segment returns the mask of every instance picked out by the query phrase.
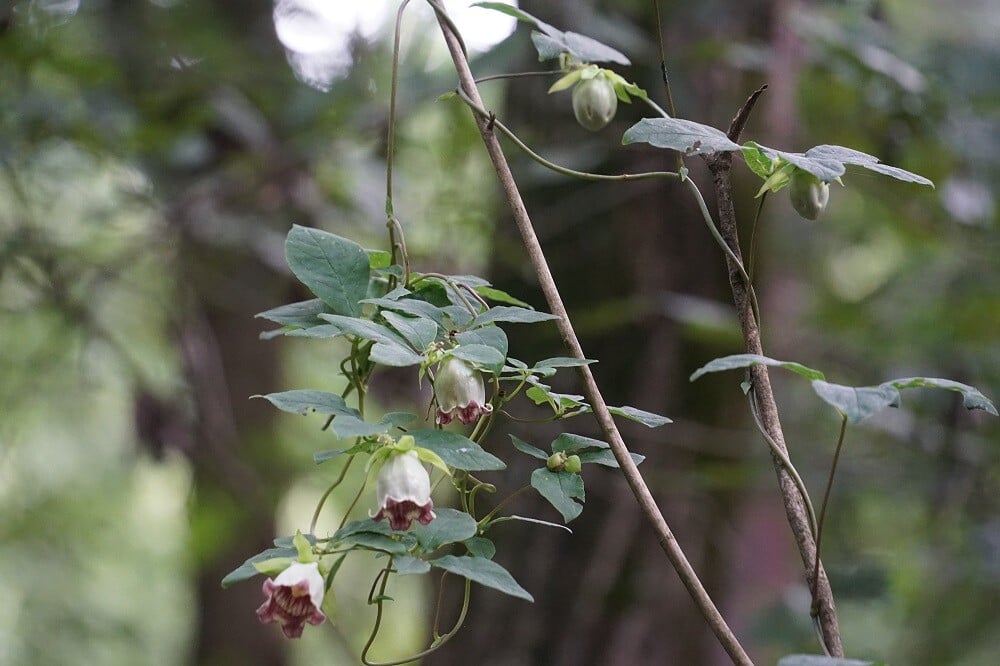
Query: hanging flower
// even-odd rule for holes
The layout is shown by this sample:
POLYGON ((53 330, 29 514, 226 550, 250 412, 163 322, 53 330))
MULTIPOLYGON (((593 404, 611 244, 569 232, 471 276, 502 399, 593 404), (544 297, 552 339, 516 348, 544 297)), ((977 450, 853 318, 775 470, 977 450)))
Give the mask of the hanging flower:
POLYGON ((795 169, 790 179, 789 192, 793 208, 805 219, 816 220, 825 209, 829 199, 829 184, 821 181, 812 174, 800 169, 795 169))
POLYGON ((267 600, 257 609, 258 618, 264 623, 275 622, 281 625, 282 630, 289 639, 301 637, 305 622, 315 625, 323 623, 327 617, 320 609, 324 595, 324 581, 316 562, 305 563, 293 562, 274 579, 266 579, 262 587, 267 600))
POLYGON ((492 406, 486 402, 484 382, 481 374, 469 363, 463 360, 450 356, 440 362, 434 383, 435 395, 438 405, 436 422, 441 425, 446 425, 456 418, 463 424, 468 425, 474 423, 479 417, 492 411, 492 406))
POLYGON ((432 501, 430 497, 430 477, 416 451, 410 450, 405 452, 393 453, 379 470, 376 485, 376 499, 380 508, 373 518, 377 522, 387 517, 392 530, 404 531, 410 528, 413 520, 417 520, 421 525, 427 525, 435 518, 432 501))

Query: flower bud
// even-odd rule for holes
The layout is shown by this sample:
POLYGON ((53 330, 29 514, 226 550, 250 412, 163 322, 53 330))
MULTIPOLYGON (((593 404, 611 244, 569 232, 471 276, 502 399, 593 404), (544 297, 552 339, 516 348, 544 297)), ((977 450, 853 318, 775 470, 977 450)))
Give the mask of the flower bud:
POLYGON ((259 618, 263 623, 278 622, 287 638, 297 638, 301 636, 305 622, 315 625, 321 624, 327 618, 320 609, 324 596, 324 581, 316 562, 305 563, 293 562, 275 578, 264 580, 263 591, 267 599, 256 611, 259 618))
POLYGON ((582 462, 579 456, 574 454, 567 457, 564 468, 566 472, 575 473, 580 473, 582 470, 582 462))
POLYGON ((486 402, 484 381, 481 374, 470 363, 449 355, 440 364, 434 380, 435 397, 438 404, 436 422, 441 425, 446 425, 456 418, 464 425, 472 424, 484 414, 492 412, 492 406, 486 402))
POLYGON ((574 88, 572 98, 574 113, 579 124, 590 131, 597 131, 607 126, 614 117, 617 109, 618 100, 612 83, 603 76, 599 75, 593 78, 582 81, 574 88))
POLYGON ((546 466, 549 470, 555 472, 562 471, 566 468, 567 458, 565 452, 559 451, 554 453, 547 459, 546 466))
POLYGON ((435 518, 430 492, 431 491, 429 474, 415 451, 394 452, 379 470, 376 485, 376 498, 380 509, 373 518, 377 522, 387 517, 392 530, 404 531, 410 528, 413 520, 417 520, 421 525, 427 525, 435 518))
POLYGON ((795 169, 790 178, 789 193, 793 208, 805 219, 814 220, 825 210, 829 197, 829 183, 821 182, 815 175, 800 169, 795 169))

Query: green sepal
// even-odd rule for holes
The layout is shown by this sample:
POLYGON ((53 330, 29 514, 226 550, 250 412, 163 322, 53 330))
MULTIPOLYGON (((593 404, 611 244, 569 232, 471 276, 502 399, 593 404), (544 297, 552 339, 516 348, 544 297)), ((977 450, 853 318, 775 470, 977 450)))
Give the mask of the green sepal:
POLYGON ((289 567, 289 566, 297 560, 291 557, 278 557, 256 562, 251 562, 252 566, 260 573, 266 576, 274 576, 279 574, 289 567))
POLYGON ((299 531, 297 530, 292 542, 298 554, 298 561, 301 563, 310 563, 316 561, 312 551, 312 546, 308 539, 299 531))

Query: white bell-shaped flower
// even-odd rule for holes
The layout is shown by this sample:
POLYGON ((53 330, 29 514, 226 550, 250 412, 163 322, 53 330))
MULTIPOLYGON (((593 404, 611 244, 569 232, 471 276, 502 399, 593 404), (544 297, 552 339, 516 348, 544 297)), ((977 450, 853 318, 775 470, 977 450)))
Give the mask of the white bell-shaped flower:
POLYGON ((440 363, 435 378, 434 386, 436 399, 438 406, 436 420, 439 425, 446 425, 456 418, 465 425, 472 424, 483 415, 492 412, 492 406, 486 402, 484 381, 480 372, 464 360, 449 356, 440 363))
POLYGON ((430 495, 431 490, 429 474, 415 451, 410 451, 393 453, 379 470, 376 483, 376 498, 380 509, 373 518, 376 522, 387 518, 392 529, 401 531, 408 530, 414 520, 425 526, 434 519, 433 504, 430 495))
POLYGON ((287 638, 297 638, 302 635, 305 622, 315 625, 321 624, 327 618, 320 609, 324 596, 324 581, 316 562, 306 563, 295 562, 290 565, 275 578, 264 580, 263 590, 267 600, 257 609, 258 618, 264 623, 278 622, 287 638))

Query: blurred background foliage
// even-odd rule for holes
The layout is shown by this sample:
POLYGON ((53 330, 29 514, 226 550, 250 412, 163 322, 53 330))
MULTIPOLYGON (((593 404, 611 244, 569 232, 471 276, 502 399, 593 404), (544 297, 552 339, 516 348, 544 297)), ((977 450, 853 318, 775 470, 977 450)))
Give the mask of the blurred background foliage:
MULTIPOLYGON (((384 242, 383 188, 391 23, 396 4, 250 0, 30 0, 0 8, 0 576, 0 664, 353 664, 372 620, 365 599, 374 563, 355 562, 337 578, 338 624, 287 643, 252 614, 262 597, 254 582, 222 592, 217 581, 273 537, 306 528, 313 504, 338 470, 312 466, 312 453, 333 446, 317 420, 281 415, 247 396, 292 388, 335 388, 336 347, 297 340, 261 341, 255 313, 305 296, 283 265, 282 240, 292 222, 323 227, 374 248, 384 242)), ((833 382, 867 384, 907 375, 949 376, 1000 397, 1000 276, 996 202, 1000 171, 1000 7, 992 0, 679 2, 663 0, 664 32, 679 115, 723 127, 753 87, 771 85, 746 135, 790 151, 825 142, 852 146, 934 179, 933 191, 851 171, 818 224, 797 219, 782 195, 766 202, 758 253, 767 352, 823 369, 833 382)), ((677 421, 661 431, 627 431, 676 533, 759 664, 795 650, 816 651, 808 620, 808 600, 764 447, 753 434, 734 374, 687 384, 687 374, 714 356, 740 351, 722 263, 684 193, 662 184, 582 184, 555 177, 511 153, 531 211, 610 402, 661 411, 677 421)), ((849 654, 903 664, 986 666, 1000 653, 1000 429, 994 419, 965 413, 955 396, 913 391, 902 406, 849 431, 824 543, 849 654)), ((617 476, 594 474, 576 536, 513 527, 498 556, 539 600, 533 608, 481 589, 460 640, 429 663, 726 663, 638 519, 617 476)), ((396 207, 417 267, 448 273, 482 272, 541 307, 468 114, 457 102, 434 101, 455 83, 428 8, 413 2, 403 43, 396 207)), ((547 80, 486 84, 487 101, 545 156, 587 170, 660 168, 670 157, 616 139, 643 109, 623 106, 613 128, 592 136, 573 125, 568 93, 546 96, 547 80)), ((626 51, 637 64, 624 74, 660 96, 650 2, 523 2, 521 6, 553 24, 595 36, 626 51)), ((839 424, 799 382, 776 380, 793 456, 815 495, 820 494, 839 424)), ((428 628, 430 581, 409 578, 398 590, 378 656, 417 651, 428 628)), ((524 28, 475 60, 481 74, 538 68, 524 28)), ((555 331, 515 332, 511 352, 524 359, 559 354, 555 331)), ((415 385, 411 376, 387 373, 376 384, 384 408, 409 404, 415 385)), ((736 180, 745 242, 759 182, 744 169, 736 180)), ((497 14, 472 24, 471 10, 458 25, 502 35, 513 27, 497 14)), ((334 529, 353 496, 337 493, 319 531, 334 529)), ((494 448, 520 470, 510 446, 498 439, 494 448)), ((692 173, 710 190, 702 165, 691 160, 692 173)), ((518 509, 548 518, 544 505, 518 509)))

